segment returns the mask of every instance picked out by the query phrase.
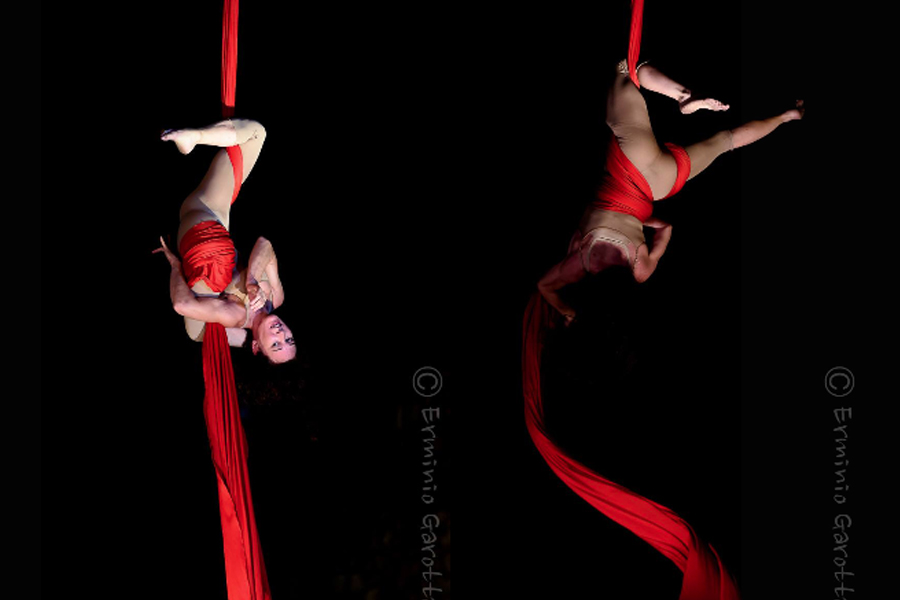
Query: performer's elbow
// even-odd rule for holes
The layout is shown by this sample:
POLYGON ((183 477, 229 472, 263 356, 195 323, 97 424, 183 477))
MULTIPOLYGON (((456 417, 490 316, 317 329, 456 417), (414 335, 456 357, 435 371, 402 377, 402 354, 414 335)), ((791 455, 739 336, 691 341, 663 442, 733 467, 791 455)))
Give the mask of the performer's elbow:
POLYGON ((178 314, 182 316, 187 316, 187 314, 190 309, 190 302, 185 300, 177 300, 173 302, 173 310, 178 314))

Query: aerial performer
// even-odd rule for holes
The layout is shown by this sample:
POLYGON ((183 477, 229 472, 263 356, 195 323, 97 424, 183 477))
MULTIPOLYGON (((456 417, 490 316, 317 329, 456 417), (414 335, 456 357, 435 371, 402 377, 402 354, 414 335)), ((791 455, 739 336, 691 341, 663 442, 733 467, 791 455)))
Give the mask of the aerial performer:
POLYGON ((250 254, 247 268, 237 269, 235 246, 229 234, 231 208, 260 155, 267 132, 258 121, 234 118, 237 58, 238 0, 224 0, 221 68, 223 120, 203 128, 165 131, 161 140, 172 143, 185 155, 199 145, 219 147, 200 185, 182 202, 175 254, 162 237, 156 251, 166 256, 171 268, 169 282, 171 305, 184 319, 188 335, 201 342, 204 389, 203 409, 217 484, 227 592, 229 600, 272 600, 253 508, 247 462, 248 454, 246 435, 242 426, 229 344, 239 345, 251 335, 253 350, 275 364, 293 359, 297 350, 290 329, 272 311, 284 302, 284 292, 278 273, 278 264, 270 241, 259 237, 250 254))
POLYGON ((163 239, 157 251, 165 253, 172 267, 170 279, 170 295, 175 312, 183 316, 187 333, 193 340, 202 341, 208 322, 224 325, 230 345, 243 346, 248 335, 252 337, 251 348, 275 364, 294 359, 297 349, 291 331, 273 311, 284 303, 284 291, 278 271, 278 262, 271 242, 261 236, 251 251, 247 267, 237 269, 235 247, 229 235, 231 207, 260 154, 266 135, 264 127, 254 120, 229 119, 204 128, 166 131, 161 140, 173 142, 186 155, 198 144, 221 147, 201 183, 182 203, 176 244, 181 259, 173 253, 163 239))
POLYGON ((545 426, 541 382, 541 359, 546 329, 559 319, 568 327, 575 321, 576 313, 559 295, 561 289, 610 267, 627 267, 637 282, 646 281, 655 270, 671 238, 672 226, 653 216, 653 203, 676 194, 691 179, 703 172, 721 155, 760 140, 785 123, 803 118, 803 101, 798 101, 795 108, 767 119, 752 121, 684 148, 670 143, 660 145, 653 134, 646 103, 639 88, 659 93, 678 102, 681 112, 688 115, 699 110, 724 111, 731 107, 715 99, 697 96, 650 64, 638 62, 642 22, 643 0, 633 0, 628 57, 617 65, 616 77, 607 97, 606 121, 611 131, 604 174, 595 200, 587 207, 571 239, 566 257, 541 278, 526 308, 523 321, 522 358, 526 426, 535 445, 551 469, 572 490, 606 516, 630 530, 669 559, 684 573, 679 600, 738 600, 740 596, 735 582, 713 547, 698 537, 691 525, 673 511, 610 480, 568 455, 549 435, 545 426), (645 227, 650 233, 650 242, 645 236, 645 227))
POLYGON ((708 139, 683 147, 670 143, 659 145, 652 130, 646 103, 638 87, 662 94, 678 102, 682 113, 689 114, 700 110, 725 111, 731 107, 714 99, 694 96, 689 89, 674 81, 650 64, 644 63, 634 66, 634 79, 629 75, 630 65, 625 59, 618 64, 616 77, 607 97, 606 122, 611 131, 604 174, 595 200, 587 206, 571 239, 564 259, 549 269, 537 285, 543 297, 562 317, 567 327, 577 318, 574 309, 560 297, 560 290, 581 280, 589 274, 596 274, 610 267, 619 266, 628 268, 637 282, 645 282, 656 269, 672 236, 672 226, 652 215, 654 202, 672 197, 689 181, 704 171, 722 154, 758 141, 783 124, 804 117, 803 101, 797 101, 796 107, 770 118, 746 123, 734 129, 721 131, 708 139), (652 233, 649 242, 644 230, 652 233))

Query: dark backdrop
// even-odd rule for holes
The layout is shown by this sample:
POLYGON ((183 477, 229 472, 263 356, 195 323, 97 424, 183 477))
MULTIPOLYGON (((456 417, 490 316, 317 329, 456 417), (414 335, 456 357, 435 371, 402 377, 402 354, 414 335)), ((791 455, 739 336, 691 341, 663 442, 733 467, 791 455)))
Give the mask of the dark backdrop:
MULTIPOLYGON (((554 477, 530 443, 522 417, 520 354, 522 312, 539 276, 558 260, 599 179, 606 138, 603 110, 610 69, 626 53, 627 3, 590 9, 421 7, 331 8, 243 2, 240 17, 237 113, 263 122, 269 133, 262 156, 232 211, 232 235, 245 257, 258 234, 274 241, 287 293, 286 317, 310 358, 300 401, 245 408, 253 493, 273 593, 276 598, 358 597, 375 588, 382 598, 421 598, 421 517, 439 510, 444 597, 451 597, 449 530, 453 519, 458 582, 466 597, 676 597, 679 572, 648 546, 592 509, 554 477), (423 407, 440 407, 436 505, 422 505, 423 407), (441 371, 444 388, 431 400, 415 395, 411 376, 426 364, 441 371)), ((875 369, 863 358, 867 313, 853 310, 870 282, 867 221, 883 195, 853 175, 871 168, 870 158, 844 150, 863 134, 848 128, 846 90, 868 73, 840 31, 854 31, 852 14, 820 14, 814 27, 800 8, 700 1, 689 6, 648 3, 641 55, 686 85, 732 104, 729 113, 682 116, 667 98, 646 94, 657 138, 685 145, 751 119, 769 117, 806 98, 809 117, 738 153, 725 156, 656 212, 675 226, 673 240, 655 276, 641 287, 613 274, 585 283, 575 291, 585 322, 550 339, 546 397, 549 430, 565 447, 601 473, 677 511, 717 548, 748 597, 769 597, 772 573, 794 569, 793 591, 831 589, 832 404, 821 383, 830 366, 846 365, 862 380, 875 369)), ((81 7, 78 16, 55 11, 53 21, 75 23, 50 63, 49 178, 64 189, 41 208, 54 235, 69 234, 78 266, 59 274, 67 309, 50 317, 71 374, 63 390, 52 377, 55 437, 64 449, 51 460, 49 528, 68 560, 59 578, 103 582, 95 597, 225 597, 215 485, 203 421, 200 346, 189 341, 168 301, 166 261, 150 254, 160 234, 176 235, 178 205, 203 175, 213 151, 203 147, 186 157, 157 139, 161 129, 208 124, 219 119, 220 2, 160 2, 139 8, 81 7)), ((855 105, 855 124, 868 110, 855 105)))

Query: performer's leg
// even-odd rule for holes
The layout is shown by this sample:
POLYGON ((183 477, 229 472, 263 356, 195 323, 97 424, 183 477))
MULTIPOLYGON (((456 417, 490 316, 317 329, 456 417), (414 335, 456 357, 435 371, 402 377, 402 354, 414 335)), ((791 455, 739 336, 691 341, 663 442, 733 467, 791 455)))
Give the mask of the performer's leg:
POLYGON ((230 209, 234 186, 234 175, 231 163, 226 150, 220 150, 214 157, 209 168, 200 184, 182 203, 179 216, 180 222, 177 238, 177 242, 180 246, 181 239, 188 230, 199 222, 211 220, 219 221, 225 228, 230 230, 230 209))
POLYGON ((691 163, 690 180, 704 170, 720 155, 730 150, 746 146, 761 139, 774 131, 778 126, 789 121, 801 119, 804 113, 803 101, 797 101, 797 108, 771 118, 757 121, 751 121, 732 130, 721 132, 706 140, 686 147, 691 163))
POLYGON ((682 113, 689 114, 702 109, 717 111, 728 110, 729 106, 711 98, 695 97, 691 90, 671 79, 652 65, 646 63, 637 71, 638 79, 642 87, 654 92, 659 93, 673 99, 678 102, 682 113))
POLYGON ((801 120, 805 111, 802 100, 798 100, 795 109, 788 110, 780 115, 759 121, 752 121, 747 123, 732 130, 734 138, 734 148, 742 147, 757 141, 769 134, 782 124, 794 120, 801 120))
MULTIPOLYGON (((197 223, 207 220, 218 220, 229 230, 231 204, 234 190, 234 175, 233 166, 226 150, 222 149, 215 155, 207 172, 197 189, 183 202, 180 213, 181 222, 178 234, 178 243, 187 230, 197 223)), ((165 132, 161 139, 165 141, 174 141, 181 152, 187 154, 198 144, 222 147, 240 145, 243 156, 243 166, 242 181, 246 179, 258 158, 267 133, 262 125, 253 120, 234 119, 220 122, 202 129, 185 129, 165 132)))
MULTIPOLYGON (((646 102, 640 92, 627 75, 623 61, 619 66, 617 74, 607 96, 606 122, 616 137, 622 151, 638 170, 645 173, 662 153, 659 145, 653 133, 646 102)), ((643 68, 638 70, 639 77, 643 68)))
POLYGON ((245 180, 256 163, 266 136, 266 129, 258 121, 243 119, 228 119, 204 128, 175 130, 165 132, 161 139, 165 141, 174 141, 179 150, 184 154, 191 152, 196 145, 206 145, 220 147, 226 147, 240 145, 244 159, 243 181, 245 180))

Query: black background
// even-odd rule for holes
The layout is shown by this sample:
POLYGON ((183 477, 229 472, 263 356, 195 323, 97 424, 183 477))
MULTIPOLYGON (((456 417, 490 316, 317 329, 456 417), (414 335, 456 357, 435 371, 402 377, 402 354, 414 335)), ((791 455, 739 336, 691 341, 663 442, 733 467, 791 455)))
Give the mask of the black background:
MULTIPOLYGON (((651 548, 592 509, 555 478, 532 446, 521 415, 521 314, 540 274, 562 257, 571 232, 599 180, 607 132, 603 120, 606 84, 627 43, 628 5, 608 2, 596 9, 312 6, 243 2, 240 17, 237 112, 267 126, 266 148, 232 211, 232 235, 245 254, 259 234, 274 241, 286 287, 289 324, 301 333, 312 364, 308 401, 320 410, 318 440, 310 441, 303 407, 250 408, 246 415, 253 494, 273 595, 277 598, 359 597, 377 587, 381 598, 419 598, 421 488, 421 407, 441 406, 438 510, 455 537, 456 587, 466 597, 677 597, 680 573, 651 548), (415 396, 411 375, 426 364, 442 372, 444 388, 433 400, 415 396), (363 592, 336 591, 358 573, 363 592)), ((843 403, 824 392, 824 375, 834 365, 848 366, 857 377, 851 451, 859 457, 851 513, 861 534, 876 527, 860 500, 879 484, 862 473, 882 465, 861 428, 877 422, 874 350, 867 336, 883 327, 873 287, 891 269, 873 244, 891 231, 874 226, 893 197, 881 178, 891 173, 871 150, 885 130, 877 117, 881 54, 848 38, 870 22, 848 13, 807 15, 802 7, 705 2, 647 5, 642 55, 683 84, 732 104, 728 113, 682 116, 669 99, 645 93, 658 140, 685 144, 807 101, 808 117, 720 160, 655 213, 674 224, 673 240, 655 277, 641 287, 612 275, 581 286, 584 326, 554 337, 553 370, 545 396, 550 431, 562 444, 602 474, 677 511, 716 547, 747 598, 816 596, 832 589, 833 409, 843 403), (633 366, 626 374, 607 373, 610 339, 633 366)), ((157 139, 161 130, 218 121, 221 4, 211 1, 53 11, 44 22, 70 25, 48 64, 47 179, 57 191, 40 206, 52 256, 50 332, 65 340, 66 385, 50 381, 49 535, 63 562, 47 571, 70 589, 90 581, 97 597, 225 597, 216 493, 203 420, 200 347, 187 339, 168 301, 166 261, 150 254, 160 234, 175 236, 178 206, 207 168, 213 150, 200 148, 187 157, 157 139)), ((866 544, 853 546, 859 589, 876 589, 862 566, 866 544)), ((450 598, 450 572, 441 582, 450 598)))

